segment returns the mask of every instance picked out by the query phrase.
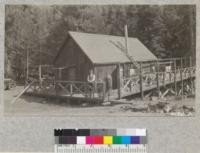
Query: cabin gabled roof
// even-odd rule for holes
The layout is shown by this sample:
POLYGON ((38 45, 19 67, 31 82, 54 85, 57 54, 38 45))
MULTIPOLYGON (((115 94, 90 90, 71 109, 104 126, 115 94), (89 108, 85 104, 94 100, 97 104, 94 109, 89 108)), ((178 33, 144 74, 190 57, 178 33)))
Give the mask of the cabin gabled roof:
MULTIPOLYGON (((91 61, 95 64, 116 63, 126 63, 130 62, 130 59, 126 56, 124 52, 126 51, 125 44, 125 39, 124 37, 108 35, 96 34, 85 33, 79 32, 74 32, 70 31, 69 34, 76 43, 91 61)), ((135 61, 140 61, 155 60, 157 59, 155 55, 149 50, 136 38, 130 38, 129 36, 128 41, 129 51, 129 55, 131 55, 135 61)))

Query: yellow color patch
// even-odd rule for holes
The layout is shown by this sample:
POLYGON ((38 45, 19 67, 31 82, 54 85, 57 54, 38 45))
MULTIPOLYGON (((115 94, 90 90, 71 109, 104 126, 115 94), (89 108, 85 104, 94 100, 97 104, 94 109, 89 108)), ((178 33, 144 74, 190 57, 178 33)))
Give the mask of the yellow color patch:
POLYGON ((113 139, 112 136, 104 136, 103 139, 103 143, 106 144, 112 144, 113 143, 113 139))

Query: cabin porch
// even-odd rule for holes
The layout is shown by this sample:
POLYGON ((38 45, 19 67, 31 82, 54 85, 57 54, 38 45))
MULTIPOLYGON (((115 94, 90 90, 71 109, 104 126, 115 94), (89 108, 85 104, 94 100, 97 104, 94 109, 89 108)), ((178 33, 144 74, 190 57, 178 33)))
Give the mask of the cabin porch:
POLYGON ((109 100, 120 99, 128 96, 135 95, 139 95, 143 100, 145 93, 152 90, 156 91, 158 97, 164 97, 168 92, 172 92, 175 96, 182 96, 187 92, 194 93, 195 65, 191 57, 189 58, 183 58, 169 59, 153 61, 146 61, 146 63, 140 63, 140 68, 138 72, 128 77, 122 75, 120 69, 120 64, 117 65, 118 69, 117 74, 117 89, 113 89, 108 93, 105 82, 103 81, 97 81, 93 84, 87 82, 79 81, 74 81, 58 80, 54 78, 44 78, 41 71, 43 67, 39 66, 39 80, 34 79, 26 91, 26 94, 44 97, 74 99, 90 101, 98 101, 100 102, 109 100), (156 68, 154 70, 150 70, 152 66, 156 68), (146 65, 151 65, 148 70, 146 65), (165 90, 161 90, 162 87, 165 90))

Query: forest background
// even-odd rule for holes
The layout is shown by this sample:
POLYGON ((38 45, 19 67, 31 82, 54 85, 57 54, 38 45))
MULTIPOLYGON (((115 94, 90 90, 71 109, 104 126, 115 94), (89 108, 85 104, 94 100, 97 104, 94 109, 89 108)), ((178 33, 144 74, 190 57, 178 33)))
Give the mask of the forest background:
POLYGON ((40 64, 52 64, 54 58, 62 45, 68 34, 68 31, 74 31, 122 36, 124 36, 124 25, 128 25, 128 31, 129 37, 136 37, 152 52, 159 58, 168 58, 190 56, 196 56, 196 9, 194 5, 112 5, 62 5, 43 6, 31 5, 7 5, 5 14, 5 63, 4 67, 5 71, 5 78, 11 78, 17 81, 24 80, 26 72, 27 64, 26 58, 28 52, 29 60, 29 69, 36 67, 40 64))

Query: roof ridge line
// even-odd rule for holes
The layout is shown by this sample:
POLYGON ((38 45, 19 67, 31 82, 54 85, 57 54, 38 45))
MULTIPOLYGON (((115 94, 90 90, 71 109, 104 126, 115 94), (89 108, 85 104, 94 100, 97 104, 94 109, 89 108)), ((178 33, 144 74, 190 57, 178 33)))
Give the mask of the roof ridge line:
MULTIPOLYGON (((114 37, 125 38, 125 36, 112 35, 106 34, 92 33, 83 32, 73 31, 68 31, 68 33, 77 33, 89 35, 94 35, 105 36, 114 37)), ((139 38, 133 37, 128 37, 128 39, 137 39, 139 38)))

